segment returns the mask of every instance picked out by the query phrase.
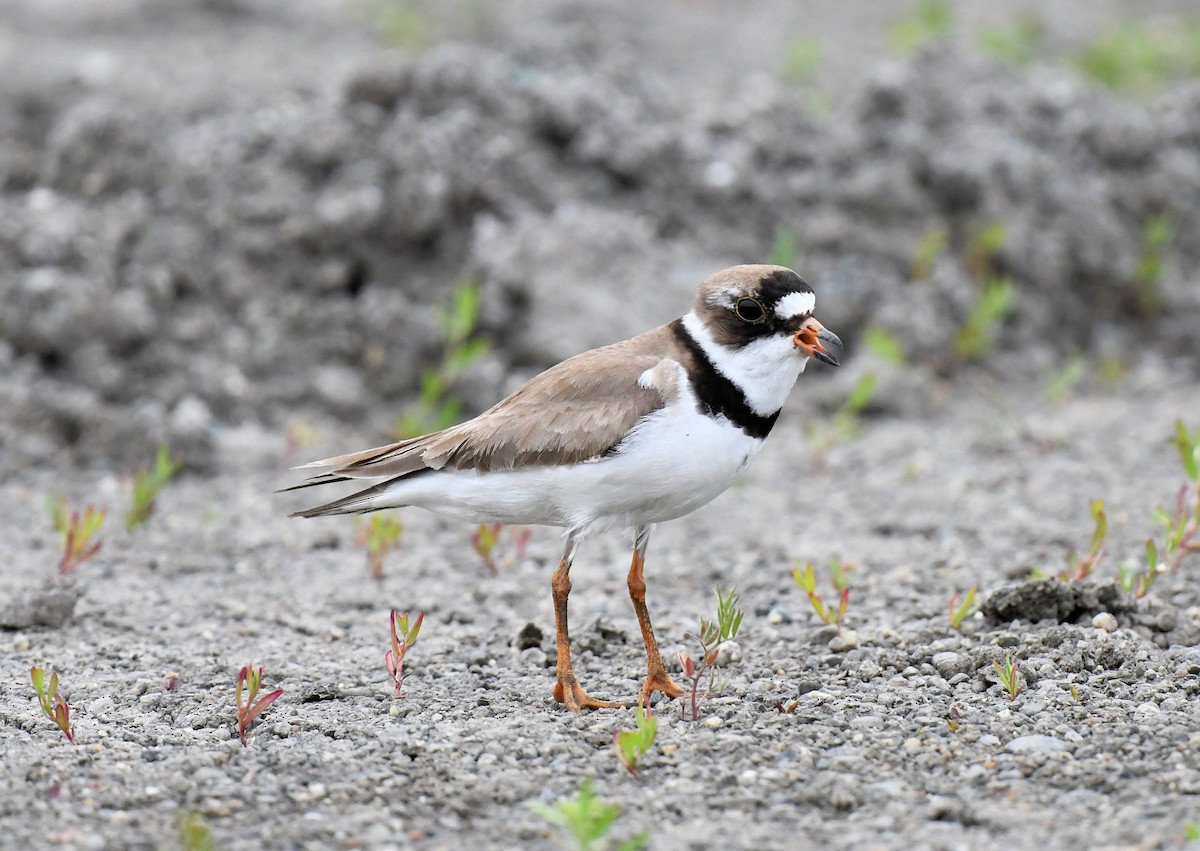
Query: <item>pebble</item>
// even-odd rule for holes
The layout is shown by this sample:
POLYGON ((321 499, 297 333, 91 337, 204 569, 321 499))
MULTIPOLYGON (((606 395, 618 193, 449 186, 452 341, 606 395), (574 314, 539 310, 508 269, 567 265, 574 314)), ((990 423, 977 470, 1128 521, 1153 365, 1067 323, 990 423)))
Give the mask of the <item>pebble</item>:
POLYGON ((1092 622, 1093 627, 1112 634, 1118 627, 1118 623, 1115 617, 1110 613, 1105 611, 1099 613, 1093 617, 1092 622))
POLYGON ((828 646, 831 651, 835 653, 847 652, 846 651, 859 647, 859 637, 857 632, 853 630, 845 630, 840 634, 836 635, 828 642, 828 646))
POLYGON ((1019 755, 1048 754, 1062 752, 1066 746, 1062 740, 1052 736, 1034 734, 1019 737, 1009 741, 1004 750, 1019 755))
POLYGON ((724 726, 725 722, 723 718, 719 716, 710 716, 704 720, 704 726, 710 729, 718 729, 724 726))

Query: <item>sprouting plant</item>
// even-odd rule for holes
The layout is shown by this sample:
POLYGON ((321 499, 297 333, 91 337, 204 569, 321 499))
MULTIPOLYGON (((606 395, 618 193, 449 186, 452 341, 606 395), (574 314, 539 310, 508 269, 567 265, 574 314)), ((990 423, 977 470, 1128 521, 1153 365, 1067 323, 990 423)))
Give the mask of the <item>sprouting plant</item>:
POLYGON ((690 709, 693 723, 698 720, 700 702, 716 690, 717 660, 721 646, 737 637, 745 612, 738 607, 738 596, 736 586, 724 595, 719 587, 715 589, 717 599, 717 616, 715 622, 701 617, 697 638, 702 649, 698 664, 686 651, 679 651, 678 656, 684 676, 691 681, 690 709), (700 686, 707 673, 708 679, 704 694, 700 694, 700 686))
POLYGON ((404 676, 403 665, 406 654, 411 646, 415 644, 423 624, 424 612, 419 612, 410 627, 409 612, 399 616, 394 608, 390 613, 390 632, 391 648, 385 655, 385 664, 393 683, 395 697, 399 698, 403 697, 402 688, 404 676))
POLYGON ((524 526, 509 526, 512 549, 501 558, 497 558, 496 553, 501 544, 503 526, 499 523, 481 524, 473 534, 471 539, 473 548, 491 575, 498 575, 500 564, 509 565, 514 564, 523 559, 528 543, 532 536, 532 528, 524 526))
POLYGON ((132 529, 144 524, 153 513, 157 497, 165 486, 180 471, 180 466, 172 457, 167 446, 160 446, 153 467, 149 470, 140 470, 135 474, 130 507, 125 516, 126 528, 132 529))
POLYGON ((1188 842, 1193 842, 1200 841, 1200 825, 1192 823, 1187 823, 1184 827, 1184 839, 1188 842))
POLYGON ((1050 400, 1058 405, 1068 398, 1085 375, 1087 364, 1086 360, 1080 355, 1071 356, 1064 366, 1049 377, 1046 384, 1046 393, 1050 400))
POLYGON ((865 348, 883 362, 895 366, 903 365, 907 359, 903 345, 898 338, 878 325, 872 323, 865 328, 862 334, 862 342, 865 348))
POLYGON ((399 547, 403 526, 399 519, 389 512, 374 512, 368 521, 363 521, 359 515, 355 517, 356 532, 355 537, 355 545, 366 548, 368 565, 372 579, 381 580, 384 572, 384 564, 388 553, 399 547))
POLYGON ((1118 573, 1119 584, 1125 591, 1131 591, 1139 598, 1146 595, 1160 574, 1177 571, 1188 553, 1200 551, 1200 429, 1190 431, 1181 420, 1177 420, 1175 434, 1171 440, 1177 449, 1188 480, 1178 490, 1173 508, 1170 513, 1160 508, 1154 514, 1154 519, 1163 529, 1163 546, 1159 546, 1153 538, 1147 539, 1145 548, 1146 566, 1142 573, 1130 566, 1123 566, 1118 573))
POLYGON ((1161 308, 1161 279, 1166 253, 1174 233, 1174 225, 1169 215, 1161 214, 1149 217, 1143 226, 1143 247, 1134 274, 1134 282, 1140 310, 1145 315, 1150 316, 1158 313, 1161 308))
POLYGON ((914 249, 911 270, 911 278, 918 281, 928 279, 932 273, 936 261, 946 253, 949 245, 948 233, 945 228, 938 227, 925 234, 918 242, 914 249))
POLYGON ((1011 312, 1015 289, 1007 277, 992 277, 986 281, 977 301, 957 333, 955 341, 955 351, 962 360, 974 360, 984 357, 994 349, 998 324, 1011 312))
POLYGON ((958 630, 966 620, 974 615, 980 609, 976 601, 977 587, 973 587, 964 595, 961 604, 957 592, 951 597, 948 607, 950 624, 953 629, 958 630))
POLYGON ((106 509, 95 510, 92 505, 87 506, 82 515, 77 511, 66 512, 64 503, 55 501, 52 521, 62 536, 62 553, 58 570, 60 577, 64 577, 72 573, 78 567, 98 554, 102 546, 102 542, 96 538, 106 519, 106 509))
POLYGON ((999 61, 1015 65, 1026 66, 1032 62, 1045 39, 1046 29, 1042 19, 1030 16, 1026 16, 1010 28, 988 28, 980 32, 977 38, 977 44, 983 53, 999 61))
POLYGON ((285 426, 285 437, 286 443, 285 456, 290 458, 299 454, 300 450, 310 445, 316 440, 317 432, 310 424, 298 419, 291 419, 285 426))
POLYGON ((43 667, 33 666, 30 671, 32 684, 37 695, 41 709, 48 718, 55 723, 70 743, 74 744, 74 731, 70 719, 70 709, 67 702, 58 691, 59 685, 59 680, 57 672, 52 672, 47 683, 43 667))
MULTIPOLYGON (((1091 575, 1104 554, 1103 545, 1106 539, 1108 530, 1107 517, 1103 501, 1098 499, 1090 501, 1089 509, 1094 525, 1088 555, 1081 557, 1073 546, 1069 553, 1067 563, 1057 577, 1065 582, 1083 580, 1091 575)), ((1047 579, 1052 575, 1033 566, 1030 572, 1030 579, 1047 579)))
POLYGON ((1021 681, 1018 664, 1013 662, 1010 654, 1006 654, 1003 664, 998 661, 993 661, 993 666, 999 678, 1001 684, 1009 696, 1010 701, 1015 699, 1021 689, 1021 681))
POLYGON ((798 240, 794 231, 784 229, 780 229, 776 233, 773 245, 769 257, 769 264, 782 266, 794 269, 798 259, 798 240))
MULTIPOLYGON (((549 822, 564 829, 571 838, 577 851, 602 851, 612 846, 606 836, 620 813, 620 806, 598 798, 594 793, 591 781, 585 780, 580 784, 577 794, 570 798, 561 798, 551 806, 536 801, 530 803, 531 808, 549 822)), ((642 833, 616 844, 617 851, 639 851, 647 846, 648 834, 642 833)))
POLYGON ((859 432, 861 414, 869 405, 875 394, 878 384, 877 374, 872 371, 864 374, 851 388, 843 404, 823 427, 809 429, 815 459, 819 459, 827 450, 841 441, 853 439, 859 432))
POLYGON ((996 271, 996 259, 1007 243, 1008 227, 1001 221, 993 221, 974 230, 967 245, 965 262, 968 272, 976 279, 994 275, 996 271))
POLYGON ((214 843, 209 826, 201 814, 193 811, 184 811, 178 816, 176 824, 181 846, 186 851, 214 851, 214 843))
POLYGON ((826 605, 816 588, 817 583, 814 566, 811 561, 801 565, 798 561, 792 572, 793 578, 806 594, 812 608, 824 624, 837 626, 839 634, 848 606, 850 589, 847 583, 840 561, 835 560, 831 566, 831 577, 835 590, 838 594, 838 604, 836 609, 826 605))
POLYGON ((481 303, 480 291, 473 283, 464 282, 457 288, 448 305, 438 311, 438 320, 442 336, 442 362, 436 366, 425 369, 422 374, 418 401, 415 406, 403 415, 397 423, 398 436, 403 439, 446 428, 458 421, 462 410, 462 403, 449 395, 453 385, 465 370, 488 351, 487 341, 476 337, 481 303))
POLYGON ((811 78, 819 66, 821 57, 821 49, 819 40, 812 37, 801 37, 793 40, 787 45, 785 55, 785 75, 789 78, 796 81, 804 81, 811 78))
POLYGON ((632 776, 636 777, 639 763, 654 744, 657 728, 657 719, 643 702, 635 709, 636 729, 616 731, 613 735, 613 745, 619 762, 632 776))
POLYGON ((1110 89, 1124 91, 1150 90, 1161 86, 1169 77, 1200 75, 1200 27, 1192 26, 1176 28, 1169 31, 1155 30, 1142 26, 1124 25, 1115 27, 1101 34, 1075 58, 1075 64, 1082 73, 1110 89))
POLYGON ((236 683, 237 727, 243 746, 247 745, 247 731, 256 719, 277 699, 282 695, 284 689, 277 689, 258 698, 264 668, 260 665, 256 671, 252 666, 244 666, 239 672, 236 683))
POLYGON ((916 52, 928 44, 945 38, 949 35, 952 23, 951 5, 947 0, 922 0, 913 16, 894 23, 889 32, 889 40, 893 50, 902 55, 909 55, 916 52))

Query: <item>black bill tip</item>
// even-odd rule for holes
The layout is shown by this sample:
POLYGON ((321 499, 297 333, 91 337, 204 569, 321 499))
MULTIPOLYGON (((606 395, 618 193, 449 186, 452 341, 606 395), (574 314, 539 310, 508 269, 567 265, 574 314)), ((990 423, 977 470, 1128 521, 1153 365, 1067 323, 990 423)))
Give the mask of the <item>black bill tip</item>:
POLYGON ((839 361, 832 355, 826 351, 822 351, 814 350, 813 355, 815 358, 822 362, 835 367, 840 366, 839 361))

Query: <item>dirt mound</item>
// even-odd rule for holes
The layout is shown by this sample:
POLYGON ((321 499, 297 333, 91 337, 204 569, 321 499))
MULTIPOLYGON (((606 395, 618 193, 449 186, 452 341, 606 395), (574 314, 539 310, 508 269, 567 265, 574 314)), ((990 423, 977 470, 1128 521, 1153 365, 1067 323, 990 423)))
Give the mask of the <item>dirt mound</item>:
POLYGON ((990 223, 1003 222, 1003 237, 986 265, 1015 283, 1018 297, 999 341, 1011 349, 1189 352, 1200 296, 1184 279, 1200 257, 1200 88, 1180 89, 1150 108, 1127 103, 1050 73, 1021 76, 945 50, 884 67, 864 90, 826 120, 813 116, 800 93, 781 87, 717 111, 679 108, 668 82, 567 44, 536 61, 518 46, 507 53, 450 44, 411 62, 370 62, 337 91, 285 91, 253 104, 233 96, 201 110, 138 105, 107 96, 14 83, 0 93, 8 140, 0 158, 0 264, 4 300, 0 429, 18 457, 41 461, 67 447, 82 458, 146 457, 146 445, 167 439, 203 465, 214 426, 257 420, 275 425, 303 410, 362 421, 378 398, 391 413, 413 391, 422 364, 439 356, 434 308, 464 276, 485 286, 483 326, 496 345, 487 376, 462 390, 471 406, 495 399, 495 376, 525 371, 677 315, 699 278, 727 263, 764 260, 778 233, 795 234, 802 270, 822 292, 823 318, 849 341, 870 320, 904 340, 910 360, 943 368, 958 329, 979 297, 981 274, 972 241, 990 223), (1137 283, 1147 224, 1158 215, 1175 224, 1161 276, 1137 283), (947 246, 914 281, 913 246, 940 232, 947 246))

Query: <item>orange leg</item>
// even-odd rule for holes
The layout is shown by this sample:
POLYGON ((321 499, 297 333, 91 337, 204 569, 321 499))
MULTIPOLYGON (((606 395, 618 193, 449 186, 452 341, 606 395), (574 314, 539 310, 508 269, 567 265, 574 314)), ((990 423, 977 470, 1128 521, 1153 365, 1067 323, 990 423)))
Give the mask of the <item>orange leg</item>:
POLYGON ((572 585, 568 576, 578 541, 574 534, 568 533, 567 545, 560 563, 552 578, 552 594, 555 612, 557 641, 557 679, 554 691, 554 699, 563 704, 574 713, 583 709, 610 708, 621 708, 622 704, 593 698, 579 685, 574 674, 570 651, 567 602, 572 585))
POLYGON ((627 581, 630 597, 640 626, 648 660, 648 674, 640 694, 639 702, 648 706, 652 694, 657 691, 672 699, 682 696, 685 690, 675 683, 666 672, 653 630, 645 600, 646 587, 643 575, 645 553, 653 526, 642 526, 636 530, 634 551, 627 581))

